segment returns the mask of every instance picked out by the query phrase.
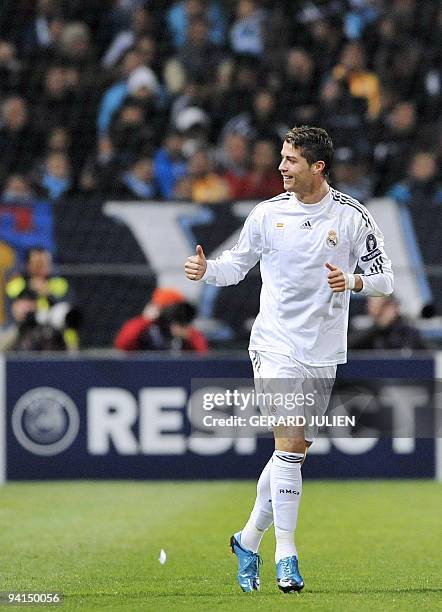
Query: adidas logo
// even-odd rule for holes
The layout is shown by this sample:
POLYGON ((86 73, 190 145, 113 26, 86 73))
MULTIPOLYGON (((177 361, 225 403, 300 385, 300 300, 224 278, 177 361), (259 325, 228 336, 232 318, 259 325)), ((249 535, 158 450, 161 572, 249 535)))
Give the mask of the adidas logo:
POLYGON ((309 229, 309 230, 313 229, 312 225, 309 219, 308 221, 307 221, 300 225, 300 229, 309 229))

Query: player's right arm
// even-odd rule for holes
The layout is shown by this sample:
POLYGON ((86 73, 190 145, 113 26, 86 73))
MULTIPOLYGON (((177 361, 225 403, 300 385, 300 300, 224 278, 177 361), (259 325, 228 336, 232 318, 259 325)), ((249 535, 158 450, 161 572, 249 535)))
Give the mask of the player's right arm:
POLYGON ((262 241, 259 220, 255 213, 256 207, 248 217, 242 229, 237 243, 232 249, 226 250, 216 260, 206 260, 202 247, 198 245, 196 249, 196 254, 188 258, 185 264, 185 275, 191 280, 201 280, 219 286, 225 286, 237 284, 245 277, 247 273, 260 259, 262 252, 262 241))

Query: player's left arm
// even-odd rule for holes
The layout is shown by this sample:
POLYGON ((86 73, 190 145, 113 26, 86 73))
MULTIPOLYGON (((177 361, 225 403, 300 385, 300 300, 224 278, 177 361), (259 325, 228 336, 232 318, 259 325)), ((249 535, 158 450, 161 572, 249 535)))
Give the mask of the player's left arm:
POLYGON ((363 274, 354 274, 350 271, 344 271, 327 263, 326 266, 329 270, 328 277, 328 283, 333 292, 341 292, 347 290, 352 290, 366 296, 386 296, 392 294, 394 285, 392 266, 384 247, 384 237, 374 221, 370 213, 366 210, 365 214, 359 218, 355 228, 353 239, 352 251, 357 258, 359 267, 363 270, 363 274))

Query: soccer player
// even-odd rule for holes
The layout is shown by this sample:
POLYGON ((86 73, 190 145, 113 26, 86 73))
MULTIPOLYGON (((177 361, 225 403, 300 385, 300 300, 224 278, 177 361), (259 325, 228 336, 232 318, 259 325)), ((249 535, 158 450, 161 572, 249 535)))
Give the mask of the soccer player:
MULTIPOLYGON (((256 384, 281 378, 298 384, 306 381, 331 382, 318 386, 322 389, 315 415, 325 413, 338 364, 345 363, 349 304, 351 290, 366 296, 387 296, 393 292, 393 275, 390 261, 384 250, 383 236, 367 209, 356 200, 332 188, 328 181, 333 155, 333 144, 326 131, 318 127, 303 126, 290 129, 282 143, 280 168, 285 192, 257 205, 246 219, 237 244, 215 260, 207 260, 200 244, 184 264, 187 279, 225 286, 239 283, 259 260, 262 279, 260 310, 252 329, 249 348, 256 384), (364 274, 353 274, 358 263, 364 274)), ((257 552, 264 533, 274 522, 276 541, 275 563, 278 588, 285 592, 299 591, 305 586, 298 567, 295 533, 302 490, 301 466, 318 428, 307 426, 274 427, 275 451, 259 477, 256 500, 249 519, 243 529, 231 536, 231 548, 238 558, 238 581, 243 591, 258 590, 260 558, 257 552)), ((260 410, 275 414, 277 408, 260 406, 260 410)))

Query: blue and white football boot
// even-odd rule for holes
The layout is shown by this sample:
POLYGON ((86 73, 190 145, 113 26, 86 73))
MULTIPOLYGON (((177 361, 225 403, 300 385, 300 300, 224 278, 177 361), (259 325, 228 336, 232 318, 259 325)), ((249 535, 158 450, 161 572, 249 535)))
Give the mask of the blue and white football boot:
POLYGON ((280 590, 286 593, 293 591, 301 591, 304 587, 304 582, 298 568, 298 559, 295 555, 282 558, 276 565, 277 584, 280 590))
POLYGON ((260 556, 258 554, 246 549, 241 546, 241 530, 230 537, 230 545, 232 553, 236 555, 238 559, 238 572, 237 576, 239 585, 244 592, 258 591, 260 587, 259 568, 262 563, 260 556))

